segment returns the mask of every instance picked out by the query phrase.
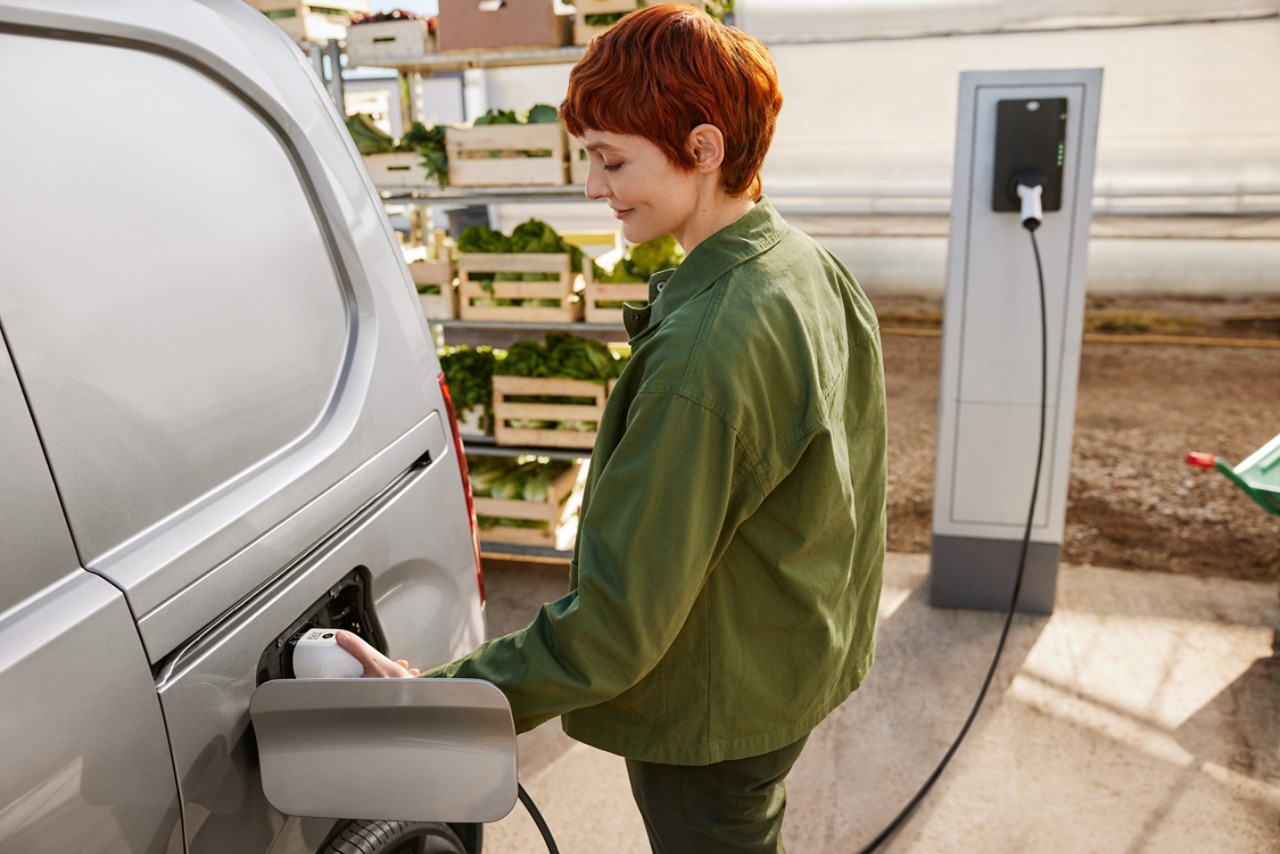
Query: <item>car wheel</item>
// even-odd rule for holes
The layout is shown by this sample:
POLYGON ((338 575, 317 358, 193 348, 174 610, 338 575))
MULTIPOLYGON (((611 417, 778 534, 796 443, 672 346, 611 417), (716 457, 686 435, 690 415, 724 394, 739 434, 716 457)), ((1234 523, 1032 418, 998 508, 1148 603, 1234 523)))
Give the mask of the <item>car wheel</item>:
POLYGON ((343 827, 323 850, 322 854, 468 854, 467 849, 454 831, 448 825, 433 823, 374 820, 353 820, 343 827))

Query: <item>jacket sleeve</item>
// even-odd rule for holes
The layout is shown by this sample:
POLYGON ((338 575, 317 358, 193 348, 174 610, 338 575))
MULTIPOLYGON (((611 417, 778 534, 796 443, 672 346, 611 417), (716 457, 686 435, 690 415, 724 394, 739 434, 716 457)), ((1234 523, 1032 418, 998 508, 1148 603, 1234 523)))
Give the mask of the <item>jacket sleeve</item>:
POLYGON ((758 492, 746 448, 731 425, 699 403, 676 394, 641 393, 631 402, 626 430, 598 477, 582 520, 577 557, 577 585, 565 596, 544 606, 527 628, 483 644, 467 656, 423 675, 480 678, 496 684, 510 701, 518 730, 523 732, 564 713, 609 700, 636 684, 659 662, 680 631, 716 559, 758 492))

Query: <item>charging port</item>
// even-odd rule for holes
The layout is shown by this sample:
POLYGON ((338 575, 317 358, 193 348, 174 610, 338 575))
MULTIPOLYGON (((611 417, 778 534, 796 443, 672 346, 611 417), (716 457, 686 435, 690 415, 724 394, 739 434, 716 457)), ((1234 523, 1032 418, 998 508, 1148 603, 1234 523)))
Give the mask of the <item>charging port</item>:
POLYGON ((353 632, 384 653, 388 650, 385 638, 374 612, 368 571, 358 567, 338 582, 323 596, 314 603, 263 651, 257 667, 257 685, 276 679, 293 678, 292 653, 298 638, 312 628, 337 628, 353 632))

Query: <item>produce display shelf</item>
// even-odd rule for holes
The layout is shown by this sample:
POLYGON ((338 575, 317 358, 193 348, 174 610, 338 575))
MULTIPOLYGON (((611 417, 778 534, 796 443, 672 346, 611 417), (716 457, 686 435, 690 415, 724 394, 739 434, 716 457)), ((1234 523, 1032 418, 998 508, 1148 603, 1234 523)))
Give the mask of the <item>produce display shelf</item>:
POLYGON ((536 65, 572 64, 581 58, 585 49, 582 45, 551 48, 501 49, 444 52, 411 56, 391 56, 365 59, 361 63, 367 67, 393 68, 402 73, 430 74, 435 72, 536 65))
POLYGON ((587 332, 617 332, 625 334, 627 328, 622 324, 593 324, 580 321, 568 322, 539 322, 535 323, 518 321, 441 320, 436 324, 446 329, 463 329, 493 331, 515 331, 526 332, 532 330, 561 331, 574 333, 587 332))
POLYGON ((493 436, 480 437, 463 435, 464 453, 480 456, 497 456, 504 457, 537 456, 561 460, 580 460, 589 458, 590 450, 523 446, 498 446, 493 436))
POLYGON ((484 204, 536 204, 559 203, 567 201, 587 201, 581 185, 563 184, 559 185, 488 187, 455 187, 426 190, 412 188, 380 187, 379 191, 383 201, 391 203, 412 203, 445 204, 464 206, 484 204))
POLYGON ((493 558, 515 560, 531 563, 559 564, 568 565, 573 555, 572 550, 562 550, 548 547, 489 542, 482 538, 480 542, 482 558, 493 558))

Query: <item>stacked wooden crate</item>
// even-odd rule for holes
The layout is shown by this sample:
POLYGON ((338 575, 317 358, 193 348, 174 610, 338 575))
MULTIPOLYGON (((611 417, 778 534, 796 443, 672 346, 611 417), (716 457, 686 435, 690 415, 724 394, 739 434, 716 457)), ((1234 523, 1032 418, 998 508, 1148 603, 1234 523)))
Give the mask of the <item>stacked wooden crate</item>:
POLYGON ((484 526, 482 536, 484 540, 491 542, 551 548, 564 548, 568 546, 565 538, 573 533, 580 499, 579 481, 582 471, 582 463, 574 462, 547 487, 545 500, 533 501, 476 496, 473 502, 476 516, 498 521, 484 526), (504 519, 533 521, 540 524, 535 527, 502 524, 504 519))
POLYGON ((457 301, 452 264, 448 257, 436 260, 427 260, 412 262, 408 266, 418 293, 424 316, 429 320, 448 320, 458 317, 457 301))
POLYGON ((587 380, 506 376, 494 375, 493 380, 493 400, 494 436, 497 444, 508 446, 590 450, 594 445, 609 390, 605 384, 587 380), (536 427, 522 426, 529 422, 555 423, 554 427, 536 427))
POLYGON ((549 0, 519 0, 515 2, 482 2, 478 0, 438 0, 438 44, 441 51, 477 51, 522 48, 531 49, 560 47, 569 43, 571 32, 569 16, 557 13, 556 4, 549 0))
POLYGON ((333 0, 319 5, 297 0, 249 0, 250 5, 264 13, 296 41, 320 44, 327 41, 342 41, 346 39, 349 21, 352 17, 369 11, 369 0, 333 0))
POLYGON ((428 178, 423 161, 423 155, 415 151, 397 151, 364 155, 363 160, 375 187, 382 189, 404 189, 415 190, 438 189, 439 185, 435 178, 428 178))
POLYGON ((585 320, 587 323, 608 324, 623 324, 623 310, 620 303, 645 304, 649 296, 649 286, 647 282, 624 283, 612 283, 595 281, 590 264, 584 264, 584 280, 583 299, 585 320))
POLYGON ((457 260, 459 315, 463 320, 544 323, 575 322, 583 317, 583 308, 577 289, 579 278, 573 269, 571 256, 566 253, 459 253, 457 260), (526 274, 555 277, 539 281, 518 278, 526 274), (511 305, 494 305, 496 301, 511 301, 511 305))
POLYGON ((349 64, 355 66, 385 64, 390 61, 427 55, 435 52, 435 39, 430 29, 428 18, 414 17, 380 21, 368 21, 350 26, 347 32, 347 53, 349 64))
POLYGON ((538 124, 496 124, 467 127, 453 126, 446 128, 445 137, 450 185, 458 187, 513 186, 555 186, 566 184, 566 135, 562 125, 557 122, 538 124))

